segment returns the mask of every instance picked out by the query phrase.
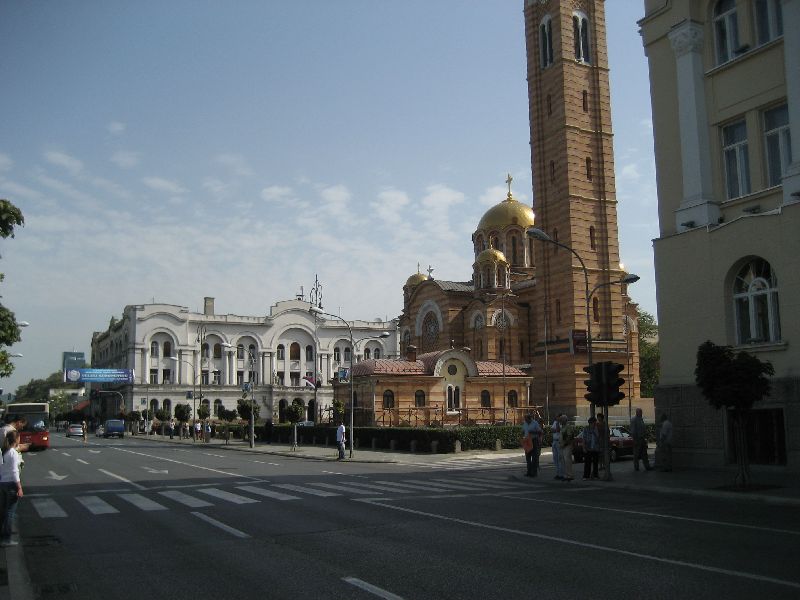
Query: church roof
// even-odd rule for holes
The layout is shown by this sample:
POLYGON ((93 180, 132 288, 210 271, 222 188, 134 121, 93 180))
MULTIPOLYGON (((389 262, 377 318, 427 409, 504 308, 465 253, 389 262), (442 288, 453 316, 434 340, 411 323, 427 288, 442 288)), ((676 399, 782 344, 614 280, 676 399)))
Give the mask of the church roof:
POLYGON ((472 281, 464 282, 458 282, 438 280, 432 280, 444 291, 451 291, 471 293, 474 291, 474 285, 472 281))
POLYGON ((505 200, 490 208, 483 216, 477 227, 477 231, 488 231, 496 229, 503 229, 509 226, 515 225, 525 229, 534 226, 534 214, 531 207, 518 201, 512 197, 510 192, 505 200))
MULTIPOLYGON (((416 361, 389 359, 371 359, 360 362, 352 367, 352 377, 379 375, 424 375, 433 376, 438 359, 451 350, 441 350, 418 355, 416 361)), ((505 375, 507 377, 527 377, 527 374, 512 366, 506 365, 504 370, 501 363, 486 361, 476 361, 478 376, 485 377, 497 377, 505 375)))

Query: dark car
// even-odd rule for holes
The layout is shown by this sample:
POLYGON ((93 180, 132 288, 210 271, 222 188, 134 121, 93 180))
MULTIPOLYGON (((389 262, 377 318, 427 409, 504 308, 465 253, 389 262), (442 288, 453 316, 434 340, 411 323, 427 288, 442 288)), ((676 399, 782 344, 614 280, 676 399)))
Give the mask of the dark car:
POLYGON ((103 437, 106 438, 116 436, 123 438, 125 432, 124 421, 119 419, 110 419, 105 422, 104 426, 104 430, 103 437))
MULTIPOLYGON (((620 456, 633 455, 634 447, 634 442, 627 429, 623 427, 610 427, 610 460, 614 463, 620 456)), ((574 462, 582 462, 584 453, 583 446, 583 440, 579 435, 573 443, 573 456, 574 462)))

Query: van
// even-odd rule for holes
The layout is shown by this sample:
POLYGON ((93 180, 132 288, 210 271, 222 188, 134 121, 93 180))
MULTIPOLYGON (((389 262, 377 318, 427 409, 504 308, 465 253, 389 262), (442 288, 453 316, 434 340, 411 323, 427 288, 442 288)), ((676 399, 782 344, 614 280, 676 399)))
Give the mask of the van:
POLYGON ((104 438, 108 438, 112 436, 118 436, 123 439, 125 430, 124 421, 119 419, 110 419, 105 422, 103 436, 104 438))

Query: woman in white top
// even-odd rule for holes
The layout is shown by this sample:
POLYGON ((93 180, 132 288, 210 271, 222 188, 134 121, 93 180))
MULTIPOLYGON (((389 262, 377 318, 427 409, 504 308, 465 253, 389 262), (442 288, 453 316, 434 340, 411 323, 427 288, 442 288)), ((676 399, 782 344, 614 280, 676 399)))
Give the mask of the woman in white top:
POLYGON ((7 432, 2 444, 2 464, 0 464, 0 499, 3 509, 2 527, 0 531, 0 545, 5 546, 16 545, 19 543, 11 540, 12 525, 14 518, 18 501, 23 495, 23 490, 20 478, 21 455, 18 450, 19 435, 15 429, 7 432))

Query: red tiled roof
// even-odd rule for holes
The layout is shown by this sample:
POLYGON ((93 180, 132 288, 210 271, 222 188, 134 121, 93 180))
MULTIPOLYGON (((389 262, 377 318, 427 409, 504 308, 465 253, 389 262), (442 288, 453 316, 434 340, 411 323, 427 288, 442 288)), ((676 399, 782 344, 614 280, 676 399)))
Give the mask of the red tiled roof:
POLYGON ((73 410, 80 411, 81 411, 86 408, 90 405, 90 400, 86 400, 76 404, 73 408, 73 410))
POLYGON ((371 359, 357 363, 352 370, 353 377, 380 374, 425 374, 426 371, 422 362, 418 360, 414 362, 404 360, 384 359, 371 359))
POLYGON ((524 372, 512 366, 506 364, 504 369, 502 363, 486 361, 476 361, 479 376, 485 376, 489 377, 496 376, 507 376, 512 377, 527 376, 524 372))

